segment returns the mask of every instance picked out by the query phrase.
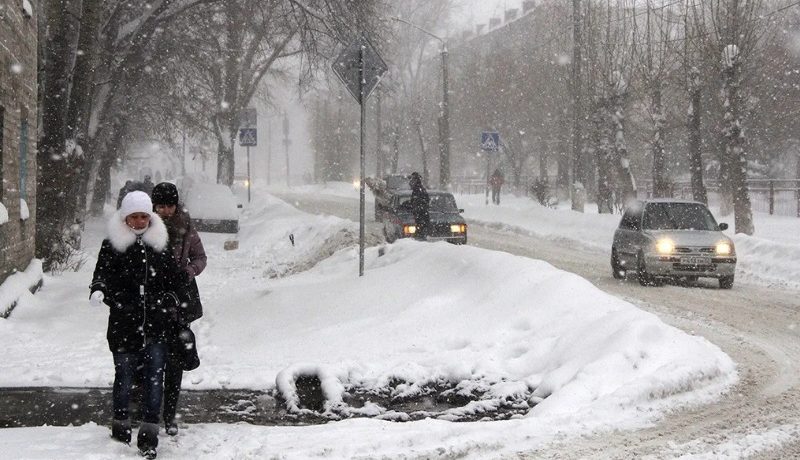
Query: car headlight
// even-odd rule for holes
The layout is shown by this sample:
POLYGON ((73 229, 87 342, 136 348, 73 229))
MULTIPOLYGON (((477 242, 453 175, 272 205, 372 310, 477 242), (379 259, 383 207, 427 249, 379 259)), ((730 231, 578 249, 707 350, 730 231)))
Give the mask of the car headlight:
POLYGON ((454 233, 465 233, 466 231, 466 225, 464 224, 452 224, 450 227, 451 232, 454 233))
POLYGON ((360 189, 361 183, 360 184, 360 179, 355 179, 357 180, 353 180, 352 184, 354 188, 359 189, 360 189))
POLYGON ((658 253, 663 254, 670 254, 674 252, 675 246, 672 240, 666 238, 657 241, 656 245, 656 249, 658 253))
POLYGON ((405 225, 403 228, 403 233, 406 234, 415 234, 416 232, 416 226, 414 225, 405 225))
POLYGON ((719 242, 716 246, 715 251, 717 255, 730 255, 732 252, 732 247, 730 243, 728 242, 719 242))

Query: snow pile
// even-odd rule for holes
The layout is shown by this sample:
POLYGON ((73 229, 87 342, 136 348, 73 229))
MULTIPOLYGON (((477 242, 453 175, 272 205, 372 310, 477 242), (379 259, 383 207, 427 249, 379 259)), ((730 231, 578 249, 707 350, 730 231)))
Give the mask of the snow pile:
POLYGON ((35 291, 40 285, 43 279, 42 264, 41 260, 37 259, 33 259, 24 272, 13 273, 6 278, 4 282, 0 283, 0 318, 7 318, 21 298, 32 296, 31 292, 35 291))

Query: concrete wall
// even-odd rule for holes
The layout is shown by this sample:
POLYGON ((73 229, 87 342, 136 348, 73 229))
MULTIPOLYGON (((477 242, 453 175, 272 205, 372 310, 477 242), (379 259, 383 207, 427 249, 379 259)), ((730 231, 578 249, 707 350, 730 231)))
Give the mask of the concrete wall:
POLYGON ((0 225, 0 284, 11 273, 25 269, 34 257, 35 243, 36 178, 37 134, 38 130, 37 85, 37 18, 39 5, 37 0, 0 0, 0 109, 3 113, 2 126, 2 143, 0 173, 0 201, 8 212, 8 221, 0 225), (29 217, 22 219, 24 210, 21 206, 21 198, 27 203, 29 217))

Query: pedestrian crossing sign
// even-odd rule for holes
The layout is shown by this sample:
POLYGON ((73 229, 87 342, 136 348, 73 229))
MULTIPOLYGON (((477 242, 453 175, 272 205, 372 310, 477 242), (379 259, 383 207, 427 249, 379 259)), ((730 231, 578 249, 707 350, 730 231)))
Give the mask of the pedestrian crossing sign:
POLYGON ((482 132, 481 137, 481 149, 485 151, 492 152, 498 152, 500 144, 499 133, 497 132, 482 132))
POLYGON ((241 128, 239 134, 239 138, 240 146, 246 146, 248 147, 253 146, 257 146, 257 130, 254 128, 241 128))

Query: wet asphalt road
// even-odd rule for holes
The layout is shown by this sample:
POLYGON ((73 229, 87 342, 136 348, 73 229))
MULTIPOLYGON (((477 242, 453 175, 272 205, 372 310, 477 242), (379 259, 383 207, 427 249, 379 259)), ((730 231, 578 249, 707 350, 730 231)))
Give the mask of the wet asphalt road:
MULTIPOLYGON (((111 419, 111 388, 0 388, 0 428, 50 425, 55 426, 80 425, 91 422, 106 426, 111 419)), ((327 422, 325 418, 299 417, 289 415, 277 404, 275 398, 266 393, 246 390, 185 391, 181 392, 179 408, 182 423, 229 423, 244 422, 260 425, 290 425, 327 422)), ((137 421, 137 403, 131 403, 132 419, 137 421)))

